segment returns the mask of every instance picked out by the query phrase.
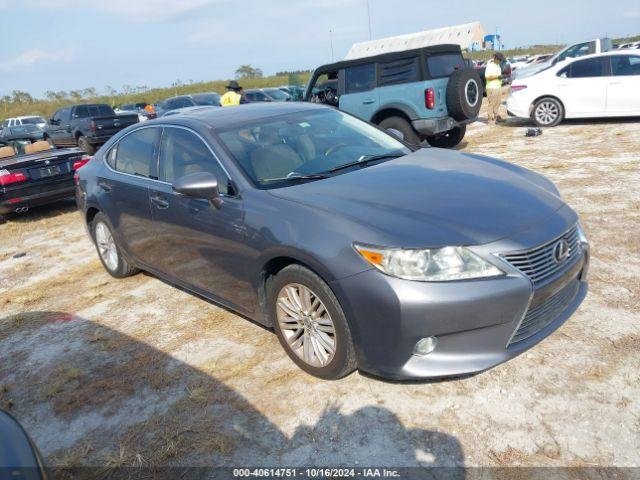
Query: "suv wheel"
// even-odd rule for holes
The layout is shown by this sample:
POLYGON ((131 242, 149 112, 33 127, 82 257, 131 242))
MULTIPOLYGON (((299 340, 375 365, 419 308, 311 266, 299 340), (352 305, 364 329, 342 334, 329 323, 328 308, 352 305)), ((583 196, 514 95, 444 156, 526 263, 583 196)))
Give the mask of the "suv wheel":
POLYGON ((327 284, 313 272, 300 265, 292 265, 285 268, 269 281, 268 288, 269 310, 276 335, 287 354, 301 369, 310 374, 323 379, 338 379, 351 373, 356 367, 355 352, 349 328, 343 311, 337 299, 327 284))
POLYGON ((474 69, 455 70, 449 78, 446 90, 446 102, 449 114, 456 120, 461 121, 474 118, 478 116, 481 107, 483 90, 481 80, 478 73, 474 69))
POLYGON ((398 138, 411 145, 420 145, 420 138, 408 121, 400 117, 387 117, 379 123, 379 126, 398 138))
POLYGON ((558 125, 563 120, 564 114, 563 104, 554 98, 548 97, 541 99, 535 104, 531 113, 531 118, 536 125, 540 127, 550 127, 558 125))
POLYGON ((96 150, 95 146, 89 143, 85 136, 79 136, 77 142, 79 147, 83 150, 89 155, 93 156, 95 154, 96 150))
POLYGON ((456 146, 461 142, 465 135, 466 131, 466 125, 462 125, 448 131, 438 135, 427 137, 427 141, 431 146, 441 148, 452 148, 456 146))
POLYGON ((91 230, 98 254, 102 264, 109 274, 116 278, 122 278, 130 276, 140 271, 133 266, 123 257, 105 217, 102 213, 98 213, 95 217, 91 225, 91 230))

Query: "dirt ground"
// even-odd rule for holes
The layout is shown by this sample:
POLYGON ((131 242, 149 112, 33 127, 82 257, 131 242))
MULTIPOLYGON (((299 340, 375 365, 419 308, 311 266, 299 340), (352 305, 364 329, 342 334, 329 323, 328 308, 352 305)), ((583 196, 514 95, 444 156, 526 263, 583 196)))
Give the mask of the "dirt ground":
POLYGON ((88 465, 244 465, 529 466, 640 466, 640 121, 577 121, 546 130, 541 137, 525 138, 525 124, 512 120, 493 129, 481 122, 472 125, 460 150, 495 156, 545 174, 557 183, 565 199, 579 212, 592 245, 590 293, 578 312, 551 337, 516 359, 472 378, 420 384, 387 383, 355 373, 337 382, 320 381, 301 372, 286 356, 274 335, 259 326, 146 274, 118 281, 104 273, 72 202, 34 210, 0 226, 0 404, 21 420, 52 466, 88 465))

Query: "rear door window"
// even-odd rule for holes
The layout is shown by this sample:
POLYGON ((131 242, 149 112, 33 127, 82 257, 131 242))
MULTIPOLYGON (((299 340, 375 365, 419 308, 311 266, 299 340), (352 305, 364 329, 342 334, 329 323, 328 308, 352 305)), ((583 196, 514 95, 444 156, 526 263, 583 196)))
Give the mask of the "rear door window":
POLYGON ((159 164, 159 180, 170 183, 189 174, 203 172, 213 173, 217 177, 219 192, 223 194, 229 194, 229 179, 221 165, 201 139, 192 132, 181 128, 165 127, 160 145, 159 164))
POLYGON ((450 54, 431 55, 427 57, 427 68, 432 78, 444 77, 448 77, 456 70, 465 68, 465 64, 464 59, 461 54, 450 54))
POLYGON ((118 171, 123 173, 150 178, 152 171, 152 162, 154 161, 157 142, 160 130, 160 128, 142 128, 131 133, 118 142, 117 146, 114 151, 109 153, 107 161, 111 165, 118 171))
POLYGON ((609 57, 599 57, 576 61, 570 65, 569 78, 601 77, 610 75, 609 70, 609 57))
POLYGON ((361 65, 345 68, 345 94, 367 91, 376 87, 376 73, 375 64, 368 64, 364 65, 361 65))
POLYGON ((380 75, 379 86, 385 86, 419 81, 420 77, 419 64, 418 57, 417 57, 403 59, 381 63, 379 64, 380 70, 380 75))
POLYGON ((611 56, 611 64, 614 77, 615 76, 621 76, 640 75, 640 56, 622 55, 611 56))

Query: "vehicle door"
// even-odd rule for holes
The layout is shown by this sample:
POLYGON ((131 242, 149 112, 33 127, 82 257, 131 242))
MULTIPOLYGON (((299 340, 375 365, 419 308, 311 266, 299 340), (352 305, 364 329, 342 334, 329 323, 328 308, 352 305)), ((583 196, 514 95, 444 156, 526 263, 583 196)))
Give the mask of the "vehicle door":
POLYGON ((134 130, 120 139, 104 156, 109 169, 102 169, 104 176, 97 178, 98 188, 98 203, 109 219, 119 240, 126 250, 138 261, 152 266, 155 257, 166 253, 156 241, 152 227, 151 210, 149 202, 149 190, 157 181, 156 163, 158 142, 162 128, 150 126, 134 130))
POLYGON ((55 143, 62 145, 74 145, 75 143, 71 127, 71 116, 73 108, 71 107, 60 109, 59 122, 56 129, 56 133, 57 135, 55 143))
POLYGON ((611 56, 612 76, 608 78, 607 97, 607 101, 606 110, 608 114, 615 115, 640 115, 640 54, 638 55, 615 55, 611 56))
POLYGON ((575 61, 559 71, 556 76, 555 83, 558 97, 564 103, 566 117, 586 117, 604 114, 606 105, 607 88, 610 78, 610 65, 609 58, 605 56, 575 61))
POLYGON ((162 246, 162 252, 154 261, 154 265, 164 273, 182 283, 212 295, 232 306, 252 310, 257 301, 248 277, 250 266, 247 251, 242 200, 236 194, 230 177, 203 138, 193 131, 182 127, 165 127, 161 138, 159 158, 159 183, 151 189, 150 196, 156 241, 162 246), (223 204, 218 208, 214 207, 209 200, 186 197, 173 191, 172 184, 177 179, 196 172, 208 172, 216 175, 223 204))
POLYGON ((376 88, 376 63, 368 63, 345 68, 340 73, 340 79, 338 88, 339 102, 339 108, 344 111, 352 114, 369 122, 373 116, 379 109, 379 99, 378 92, 376 88))
POLYGON ((63 109, 58 109, 51 118, 47 126, 47 132, 54 144, 58 145, 58 140, 60 132, 59 131, 61 127, 61 114, 63 109))

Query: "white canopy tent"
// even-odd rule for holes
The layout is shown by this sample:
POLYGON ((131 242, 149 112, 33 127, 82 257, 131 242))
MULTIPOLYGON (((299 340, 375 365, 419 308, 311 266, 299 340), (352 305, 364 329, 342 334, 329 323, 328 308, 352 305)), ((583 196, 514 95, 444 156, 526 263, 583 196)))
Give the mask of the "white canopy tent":
POLYGON ((447 27, 410 34, 403 35, 356 43, 351 48, 344 60, 362 58, 385 53, 402 51, 440 44, 458 44, 464 50, 470 50, 474 44, 481 45, 485 35, 484 29, 479 21, 465 24, 447 27))

